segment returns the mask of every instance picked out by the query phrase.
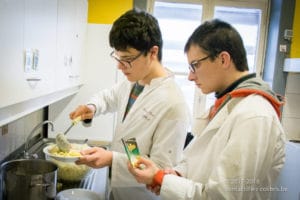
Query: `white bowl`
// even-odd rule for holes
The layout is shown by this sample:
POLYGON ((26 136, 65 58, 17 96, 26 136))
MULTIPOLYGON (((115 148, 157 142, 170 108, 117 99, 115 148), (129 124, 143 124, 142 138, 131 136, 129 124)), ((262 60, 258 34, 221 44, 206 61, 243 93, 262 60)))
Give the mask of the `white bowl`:
MULTIPOLYGON (((64 162, 74 162, 80 158, 80 156, 63 156, 51 154, 49 151, 50 150, 54 147, 54 145, 50 145, 46 147, 43 150, 43 151, 46 156, 46 157, 50 157, 55 159, 56 160, 64 162)), ((75 150, 78 152, 80 152, 80 150, 75 150)))
MULTIPOLYGON (((92 168, 86 165, 78 165, 73 162, 79 158, 77 157, 63 157, 55 156, 50 153, 49 154, 49 149, 53 148, 54 143, 42 149, 45 154, 46 161, 47 160, 51 161, 54 163, 58 166, 58 179, 63 181, 72 182, 76 182, 81 181, 81 180, 89 175, 92 168)), ((72 143, 72 147, 75 149, 80 150, 85 149, 90 147, 85 144, 78 144, 72 143)))
POLYGON ((58 200, 101 200, 100 196, 96 193, 90 190, 78 188, 74 189, 70 189, 64 190, 58 193, 55 199, 58 200))

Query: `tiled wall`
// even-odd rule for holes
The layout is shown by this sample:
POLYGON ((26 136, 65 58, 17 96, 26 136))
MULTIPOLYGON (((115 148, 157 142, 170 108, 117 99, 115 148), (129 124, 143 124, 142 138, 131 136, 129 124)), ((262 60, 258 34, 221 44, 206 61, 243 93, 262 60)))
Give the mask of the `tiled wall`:
MULTIPOLYGON (((43 110, 39 110, 37 111, 32 113, 26 116, 8 124, 4 126, 0 127, 0 161, 2 160, 8 155, 25 143, 27 137, 32 129, 38 124, 43 121, 43 110), (8 131, 5 135, 6 130, 2 130, 6 127, 8 131)), ((42 129, 40 129, 33 135, 35 135, 42 131, 42 129)))
POLYGON ((282 122, 287 134, 289 140, 300 140, 300 87, 300 73, 288 73, 285 96, 286 98, 286 103, 284 107, 283 112, 282 122))

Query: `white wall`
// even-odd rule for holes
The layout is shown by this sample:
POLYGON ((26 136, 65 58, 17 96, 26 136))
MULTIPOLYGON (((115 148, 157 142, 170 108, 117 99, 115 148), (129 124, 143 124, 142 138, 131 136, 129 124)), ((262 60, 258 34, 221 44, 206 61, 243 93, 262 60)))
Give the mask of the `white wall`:
MULTIPOLYGON (((84 85, 77 94, 49 106, 49 119, 54 121, 56 132, 54 133, 49 132, 49 137, 55 137, 55 133, 64 131, 70 124, 69 113, 75 109, 78 105, 86 103, 92 94, 99 90, 111 87, 116 82, 117 76, 117 70, 116 65, 109 55, 112 50, 109 45, 108 35, 112 25, 88 24, 86 55, 86 64, 83 68, 84 85)), ((114 127, 114 114, 105 114, 107 115, 100 116, 94 119, 91 127, 86 128, 81 123, 71 129, 67 136, 68 138, 83 139, 87 138, 89 139, 98 140, 111 141, 114 127)))
POLYGON ((300 73, 288 73, 287 80, 285 98, 286 96, 286 103, 283 108, 283 112, 282 123, 287 133, 289 141, 290 140, 300 140, 300 108, 299 104, 300 100, 300 73))

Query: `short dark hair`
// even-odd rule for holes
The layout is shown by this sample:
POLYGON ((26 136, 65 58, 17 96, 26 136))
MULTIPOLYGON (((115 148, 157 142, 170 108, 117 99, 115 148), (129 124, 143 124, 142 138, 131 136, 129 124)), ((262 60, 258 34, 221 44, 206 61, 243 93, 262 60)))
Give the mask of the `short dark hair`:
POLYGON ((114 22, 111 30, 109 34, 109 42, 111 47, 117 50, 125 50, 130 47, 138 50, 147 54, 151 48, 155 45, 159 47, 158 60, 161 61, 162 57, 162 45, 163 45, 161 32, 159 26, 157 19, 150 14, 146 12, 137 10, 138 9, 134 9, 128 11, 122 15, 114 22))
POLYGON ((184 52, 187 53, 192 45, 197 45, 207 53, 210 57, 213 61, 223 50, 229 53, 238 71, 245 71, 249 70, 246 51, 241 37, 237 30, 228 23, 217 19, 213 19, 213 20, 205 22, 198 27, 192 34, 189 38, 184 48, 184 52))

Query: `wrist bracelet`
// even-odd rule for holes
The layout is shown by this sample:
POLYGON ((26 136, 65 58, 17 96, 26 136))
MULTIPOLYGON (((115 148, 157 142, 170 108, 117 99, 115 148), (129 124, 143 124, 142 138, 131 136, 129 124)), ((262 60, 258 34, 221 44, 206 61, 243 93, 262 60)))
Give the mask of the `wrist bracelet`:
POLYGON ((165 175, 166 174, 164 170, 159 170, 155 175, 153 178, 153 184, 151 185, 161 186, 163 181, 163 178, 165 175))

